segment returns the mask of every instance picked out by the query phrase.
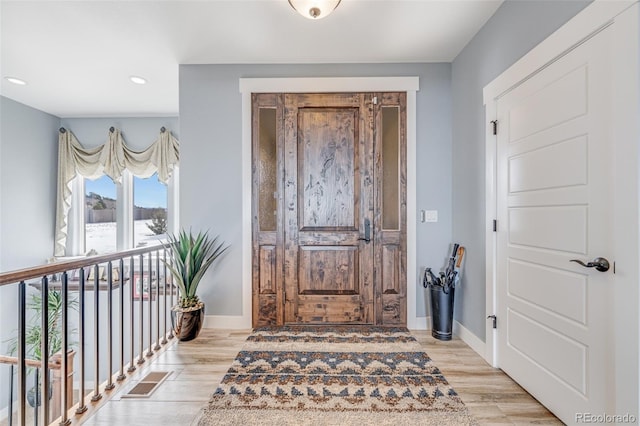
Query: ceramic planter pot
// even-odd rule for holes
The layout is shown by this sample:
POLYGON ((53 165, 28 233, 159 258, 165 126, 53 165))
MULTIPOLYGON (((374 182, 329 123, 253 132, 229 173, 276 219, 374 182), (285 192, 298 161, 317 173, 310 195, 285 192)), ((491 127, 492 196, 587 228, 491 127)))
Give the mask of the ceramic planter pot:
MULTIPOLYGON (((27 391, 27 400, 28 404, 32 407, 41 406, 41 392, 40 387, 36 388, 37 387, 33 387, 27 391)), ((49 384, 48 393, 48 399, 51 400, 53 391, 53 388, 51 384, 49 384)))
POLYGON ((189 341, 195 339, 199 334, 203 326, 204 321, 205 309, 204 303, 201 302, 198 306, 191 308, 182 308, 177 305, 173 306, 171 314, 173 331, 174 335, 181 341, 189 341))

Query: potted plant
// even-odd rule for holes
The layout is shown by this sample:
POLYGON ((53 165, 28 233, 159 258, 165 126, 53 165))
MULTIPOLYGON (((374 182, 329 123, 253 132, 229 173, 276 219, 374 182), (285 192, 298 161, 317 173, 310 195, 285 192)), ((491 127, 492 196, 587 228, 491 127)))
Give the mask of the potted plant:
MULTIPOLYGON (((62 350, 62 330, 60 326, 60 322, 62 317, 63 303, 62 293, 56 290, 51 290, 48 294, 47 303, 48 317, 47 332, 49 339, 49 353, 46 359, 49 359, 62 350)), ((41 345, 42 341, 42 328, 41 324, 42 314, 42 293, 36 293, 31 295, 31 299, 26 305, 34 314, 31 320, 31 324, 27 328, 25 338, 25 342, 27 349, 27 358, 42 361, 41 345)), ((38 378, 38 384, 28 390, 27 397, 28 403, 33 407, 40 405, 40 378, 38 378)), ((17 351, 18 338, 16 337, 9 340, 9 345, 8 350, 13 356, 17 351)), ((69 308, 77 311, 78 302, 75 298, 69 300, 69 308)), ((48 397, 51 398, 52 388, 50 383, 48 397)), ((74 341, 69 343, 74 346, 74 341)), ((76 330, 71 330, 72 334, 76 330)))
POLYGON ((206 272, 212 265, 228 248, 223 242, 218 242, 219 237, 210 238, 207 232, 199 232, 195 236, 190 229, 188 233, 182 229, 178 235, 169 235, 169 258, 165 263, 170 271, 180 292, 180 297, 177 304, 172 307, 172 323, 175 336, 181 341, 188 341, 197 337, 203 325, 205 306, 196 293, 201 280, 206 272))

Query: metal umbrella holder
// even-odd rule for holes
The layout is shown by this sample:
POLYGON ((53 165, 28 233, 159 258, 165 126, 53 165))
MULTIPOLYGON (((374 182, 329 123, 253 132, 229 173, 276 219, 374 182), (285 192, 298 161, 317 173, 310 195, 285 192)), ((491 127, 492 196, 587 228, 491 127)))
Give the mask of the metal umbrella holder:
POLYGON ((465 252, 465 248, 455 243, 447 264, 445 270, 436 276, 428 266, 425 270, 423 281, 423 287, 430 289, 432 329, 432 335, 435 339, 446 341, 451 340, 452 336, 452 332, 455 286, 459 281, 461 272, 460 271, 465 252))

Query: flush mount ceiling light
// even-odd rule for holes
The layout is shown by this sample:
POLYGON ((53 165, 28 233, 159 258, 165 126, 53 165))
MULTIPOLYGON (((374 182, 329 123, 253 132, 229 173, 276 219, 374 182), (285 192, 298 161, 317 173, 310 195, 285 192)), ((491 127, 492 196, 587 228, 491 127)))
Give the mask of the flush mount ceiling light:
POLYGON ((306 18, 315 20, 324 18, 330 14, 339 4, 341 0, 288 0, 290 5, 299 13, 306 18))
POLYGON ((14 77, 7 76, 5 79, 10 82, 17 85, 26 85, 27 83, 27 82, 21 79, 14 77))
POLYGON ((138 76, 130 76, 129 78, 131 82, 132 82, 139 85, 143 85, 147 83, 147 81, 145 78, 138 76))

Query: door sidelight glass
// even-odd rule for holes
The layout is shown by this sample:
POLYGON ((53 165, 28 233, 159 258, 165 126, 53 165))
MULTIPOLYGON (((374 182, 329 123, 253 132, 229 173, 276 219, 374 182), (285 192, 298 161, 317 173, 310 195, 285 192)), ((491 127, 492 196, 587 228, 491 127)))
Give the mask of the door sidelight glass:
POLYGON ((258 222, 260 231, 276 231, 276 200, 275 195, 277 191, 277 153, 276 120, 276 108, 260 108, 258 120, 259 120, 258 161, 257 179, 259 196, 258 222))
POLYGON ((381 108, 382 116, 382 129, 380 129, 382 137, 382 228, 388 230, 395 230, 399 229, 399 224, 400 208, 399 201, 400 181, 399 172, 400 168, 399 164, 400 158, 399 152, 400 144, 399 107, 395 106, 381 108))

